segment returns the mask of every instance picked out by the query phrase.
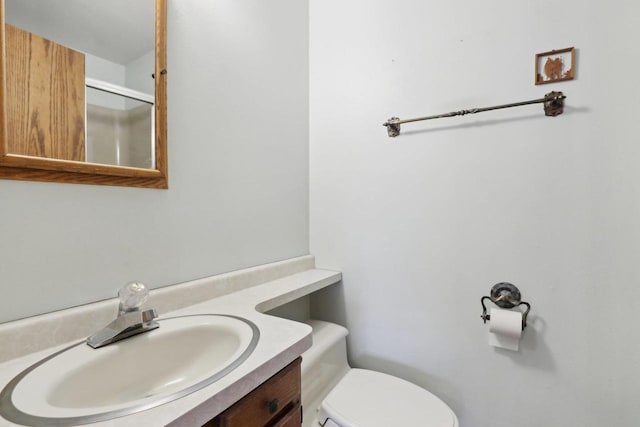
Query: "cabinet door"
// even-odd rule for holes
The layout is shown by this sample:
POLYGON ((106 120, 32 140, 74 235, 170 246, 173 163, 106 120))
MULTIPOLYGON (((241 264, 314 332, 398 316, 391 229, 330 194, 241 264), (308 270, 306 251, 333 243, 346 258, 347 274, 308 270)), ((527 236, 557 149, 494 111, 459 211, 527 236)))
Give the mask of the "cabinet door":
POLYGON ((301 357, 289 365, 221 414, 203 426, 206 427, 301 427, 300 386, 301 378, 300 367, 301 357))
POLYGON ((12 154, 76 161, 85 161, 85 55, 47 39, 8 24, 6 24, 6 76, 7 130, 8 152, 12 154))

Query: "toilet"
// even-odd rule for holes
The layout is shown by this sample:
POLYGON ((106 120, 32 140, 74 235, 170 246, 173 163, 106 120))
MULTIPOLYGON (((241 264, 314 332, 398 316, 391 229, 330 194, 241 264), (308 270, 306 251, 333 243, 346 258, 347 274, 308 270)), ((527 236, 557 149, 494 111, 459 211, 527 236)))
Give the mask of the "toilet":
POLYGON ((459 423, 455 414, 444 402, 423 388, 399 378, 371 370, 352 368, 347 363, 346 338, 348 331, 343 327, 332 323, 316 320, 306 321, 313 329, 313 345, 302 356, 302 402, 304 413, 303 427, 379 427, 402 426, 437 427, 458 427, 459 423))

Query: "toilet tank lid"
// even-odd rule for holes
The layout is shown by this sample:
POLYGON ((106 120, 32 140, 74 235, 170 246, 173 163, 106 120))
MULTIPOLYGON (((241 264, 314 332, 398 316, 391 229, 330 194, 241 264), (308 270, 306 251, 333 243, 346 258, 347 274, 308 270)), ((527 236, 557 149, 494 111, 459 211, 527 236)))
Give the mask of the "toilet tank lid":
POLYGON ((321 404, 318 413, 318 419, 322 425, 329 418, 342 427, 350 427, 363 426, 369 427, 412 426, 417 425, 427 427, 458 427, 458 420, 452 410, 441 400, 426 390, 402 379, 378 372, 360 369, 351 369, 326 397, 321 404))

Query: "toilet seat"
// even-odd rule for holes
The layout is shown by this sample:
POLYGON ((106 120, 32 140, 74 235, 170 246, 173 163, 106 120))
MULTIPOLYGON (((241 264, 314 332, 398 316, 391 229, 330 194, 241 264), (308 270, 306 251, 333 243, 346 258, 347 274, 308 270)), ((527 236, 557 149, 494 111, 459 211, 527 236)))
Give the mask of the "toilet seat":
POLYGON ((332 390, 322 402, 318 411, 318 421, 323 425, 346 427, 372 427, 411 426, 418 425, 426 427, 458 427, 458 421, 452 410, 438 398, 426 390, 402 379, 378 372, 354 368, 349 371, 332 390))

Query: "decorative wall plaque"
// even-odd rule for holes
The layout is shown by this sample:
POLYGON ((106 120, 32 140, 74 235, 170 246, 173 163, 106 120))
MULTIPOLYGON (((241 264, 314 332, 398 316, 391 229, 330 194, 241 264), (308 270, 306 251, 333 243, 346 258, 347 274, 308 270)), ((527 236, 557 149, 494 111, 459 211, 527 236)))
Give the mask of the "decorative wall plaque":
POLYGON ((574 78, 575 70, 575 47, 550 51, 536 54, 535 61, 535 84, 537 85, 562 81, 571 80, 574 78))

